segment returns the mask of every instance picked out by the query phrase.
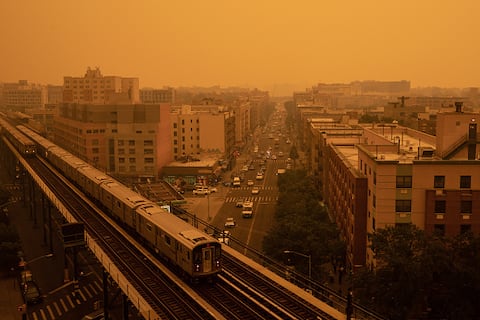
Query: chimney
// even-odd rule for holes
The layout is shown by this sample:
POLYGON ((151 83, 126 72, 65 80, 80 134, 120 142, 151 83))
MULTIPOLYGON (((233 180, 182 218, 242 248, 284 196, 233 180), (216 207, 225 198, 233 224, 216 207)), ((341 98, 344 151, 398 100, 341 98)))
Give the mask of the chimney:
POLYGON ((455 101, 456 112, 458 113, 462 113, 462 110, 463 102, 461 102, 457 101, 456 103, 455 101))

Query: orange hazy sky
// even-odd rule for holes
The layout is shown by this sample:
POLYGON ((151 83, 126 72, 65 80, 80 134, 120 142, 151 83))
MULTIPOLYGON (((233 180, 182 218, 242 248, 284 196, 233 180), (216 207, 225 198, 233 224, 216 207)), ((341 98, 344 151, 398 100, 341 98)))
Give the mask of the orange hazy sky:
POLYGON ((244 0, 240 1, 218 0, 189 0, 179 1, 145 0, 127 1, 121 0, 77 1, 55 0, 28 0, 14 1, 0 0, 0 81, 13 82, 22 79, 40 83, 63 84, 63 76, 83 76, 88 67, 100 67, 103 74, 139 78, 140 87, 185 86, 245 86, 269 89, 278 85, 291 84, 303 89, 319 82, 348 82, 356 80, 410 80, 413 87, 428 86, 463 87, 480 86, 480 0, 405 0, 399 1, 377 0, 346 0, 342 1, 310 0, 244 0))

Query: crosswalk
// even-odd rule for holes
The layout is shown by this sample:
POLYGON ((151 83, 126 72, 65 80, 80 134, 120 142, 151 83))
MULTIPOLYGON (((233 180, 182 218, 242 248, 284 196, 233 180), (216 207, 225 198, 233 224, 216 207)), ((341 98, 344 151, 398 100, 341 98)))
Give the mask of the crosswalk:
POLYGON ((78 306, 90 300, 98 299, 103 293, 103 289, 101 284, 98 280, 79 287, 77 290, 71 292, 67 295, 62 296, 50 302, 46 305, 42 306, 42 308, 31 312, 29 319, 38 320, 46 320, 63 319, 66 313, 70 312, 78 306))
MULTIPOLYGON (((233 190, 232 192, 238 191, 241 190, 246 190, 251 191, 252 187, 253 186, 241 186, 231 189, 233 190)), ((266 186, 264 187, 259 187, 260 191, 276 190, 279 188, 271 186, 266 186)))
POLYGON ((275 202, 278 200, 278 196, 257 196, 251 195, 253 196, 244 196, 226 197, 225 199, 225 203, 235 203, 240 200, 246 201, 261 202, 275 202))

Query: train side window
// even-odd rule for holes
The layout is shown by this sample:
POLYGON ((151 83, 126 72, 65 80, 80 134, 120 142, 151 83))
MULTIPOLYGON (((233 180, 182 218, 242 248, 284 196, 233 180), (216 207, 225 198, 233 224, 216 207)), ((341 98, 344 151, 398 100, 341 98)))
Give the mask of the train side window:
POLYGON ((166 236, 165 237, 165 241, 170 247, 171 242, 170 237, 166 236))

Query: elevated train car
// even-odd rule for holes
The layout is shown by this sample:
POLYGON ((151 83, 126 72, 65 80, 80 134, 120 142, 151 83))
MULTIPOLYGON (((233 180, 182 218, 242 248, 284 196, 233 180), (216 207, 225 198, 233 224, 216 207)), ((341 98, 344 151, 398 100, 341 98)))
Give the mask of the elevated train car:
POLYGON ((24 156, 29 157, 35 156, 37 147, 35 142, 27 136, 20 132, 16 127, 12 125, 5 119, 0 117, 0 125, 2 134, 10 141, 18 151, 20 153, 24 156))
POLYGON ((100 199, 101 190, 100 185, 105 183, 112 182, 112 178, 101 171, 91 166, 85 166, 78 169, 79 173, 78 180, 79 185, 84 192, 89 196, 97 200, 100 199))
POLYGON ((38 143, 41 155, 46 157, 49 161, 75 183, 89 196, 102 206, 116 221, 141 238, 141 242, 153 250, 158 256, 167 261, 183 274, 191 279, 212 278, 221 271, 221 245, 218 240, 189 224, 107 175, 61 148, 55 145, 48 140, 26 128, 22 128, 23 132, 30 135, 34 141, 38 143))

